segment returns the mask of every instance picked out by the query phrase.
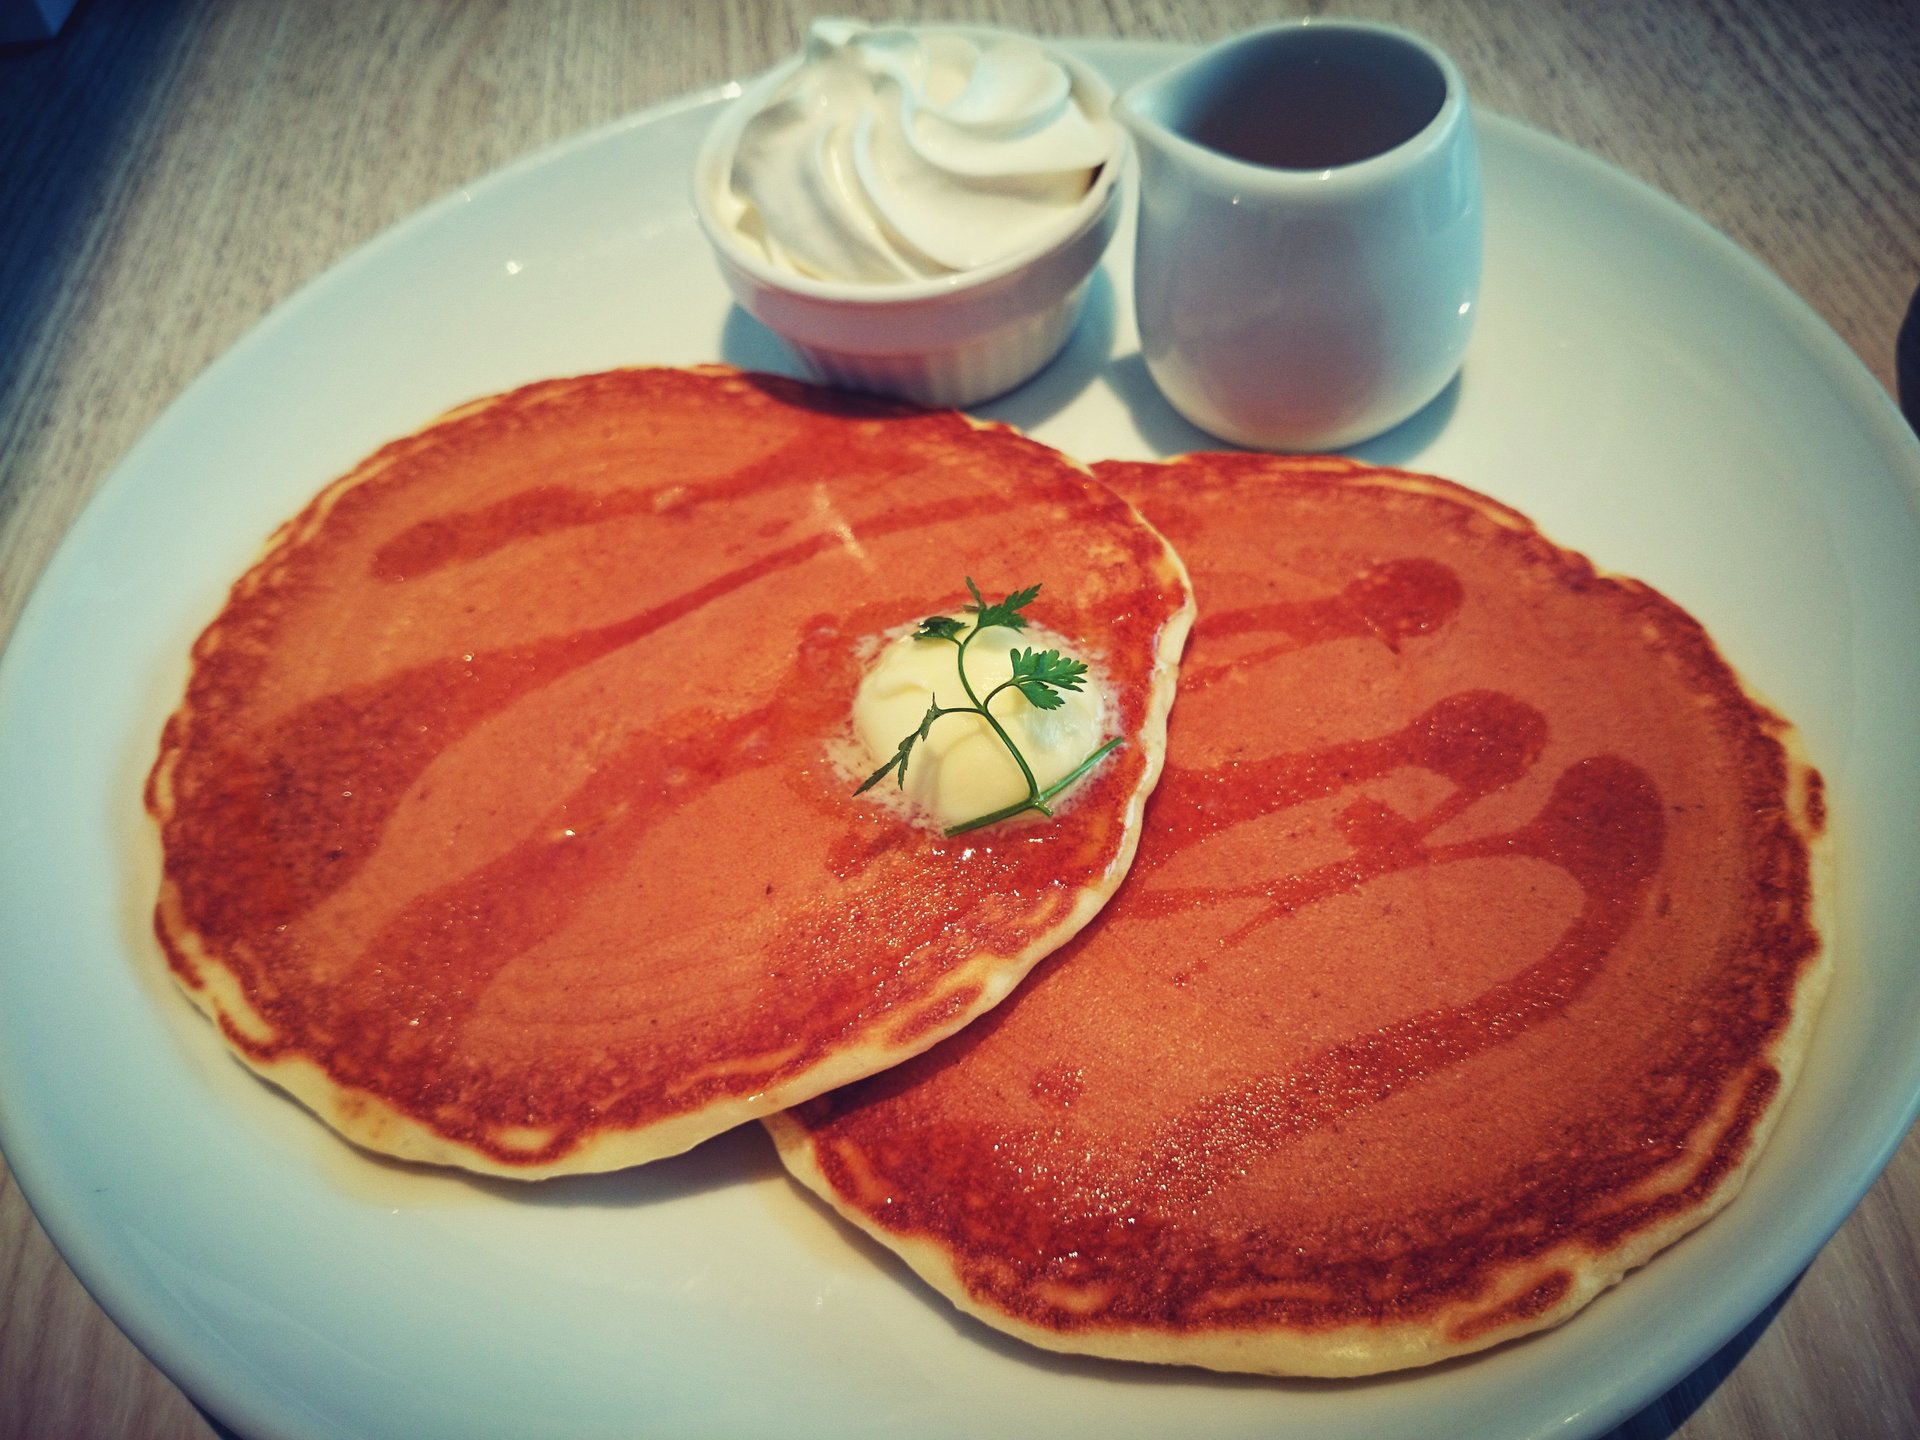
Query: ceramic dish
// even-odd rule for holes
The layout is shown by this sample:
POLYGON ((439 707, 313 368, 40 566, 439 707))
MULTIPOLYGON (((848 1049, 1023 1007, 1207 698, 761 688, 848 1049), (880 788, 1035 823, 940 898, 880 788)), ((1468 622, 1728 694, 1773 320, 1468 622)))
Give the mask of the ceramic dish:
MULTIPOLYGON (((968 272, 887 284, 833 282, 795 275, 770 262, 759 247, 743 243, 718 203, 744 127, 802 67, 796 56, 755 82, 708 132, 693 165, 693 203, 722 275, 741 307, 785 340, 813 379, 941 407, 964 407, 998 396, 1030 378, 1059 352, 1078 316, 1089 276, 1107 249, 1130 195, 1131 148, 1126 132, 1111 120, 1113 96, 1101 74, 1073 55, 1047 53, 1065 65, 1079 104, 1097 121, 1111 126, 1113 150, 1078 206, 1041 243, 968 272)), ((953 27, 943 33, 988 43, 1006 32, 976 27, 953 27)))
MULTIPOLYGON (((1557 1331, 1468 1361, 1363 1383, 1278 1383, 1047 1357, 965 1321, 788 1184, 757 1128, 634 1172, 523 1188, 411 1171, 361 1158, 235 1064, 165 978, 146 925, 157 864, 138 796, 159 728, 183 683, 186 647, 274 525, 364 453, 454 403, 540 376, 654 361, 793 368, 770 336, 732 307, 686 201, 688 166, 722 91, 582 137, 448 199, 351 257, 279 310, 188 390, 123 462, 67 537, 22 618, 0 680, 0 1143, 45 1227, 108 1313, 208 1410, 245 1437, 860 1436, 1591 1436, 1633 1413, 1691 1369, 1780 1293, 1846 1215, 1910 1125, 1920 1093, 1920 727, 1920 447, 1855 356, 1773 277, 1695 219, 1618 173, 1506 120, 1480 116, 1489 244, 1482 318, 1461 380, 1363 455, 1437 470, 1521 507, 1554 537, 1663 588, 1706 622, 1759 691, 1796 719, 1829 780, 1836 835, 1835 979, 1801 1083, 1746 1192, 1731 1209, 1557 1331)), ((988 412, 1084 458, 1171 453, 1205 443, 1160 401, 1136 353, 1123 232, 1061 360, 988 412)), ((1173 51, 1111 44, 1083 50, 1122 85, 1173 59, 1173 51)))

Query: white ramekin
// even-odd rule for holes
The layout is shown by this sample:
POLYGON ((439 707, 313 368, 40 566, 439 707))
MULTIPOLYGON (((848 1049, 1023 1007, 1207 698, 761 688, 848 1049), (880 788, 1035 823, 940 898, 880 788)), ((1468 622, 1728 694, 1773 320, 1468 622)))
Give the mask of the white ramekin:
MULTIPOLYGON (((783 271, 737 238, 714 209, 742 129, 767 96, 801 64, 797 55, 749 86, 717 119, 696 157, 693 180, 694 206, 731 292, 745 311, 780 336, 816 377, 825 383, 939 407, 963 407, 997 396, 1030 378, 1058 354, 1072 330, 1089 277, 1106 249, 1120 218, 1119 180, 1130 160, 1130 139, 1115 123, 1114 151, 1062 231, 1046 243, 975 270, 935 279, 873 284, 827 282, 783 271)), ((1113 92, 1103 79, 1079 61, 1049 49, 1102 118, 1110 116, 1113 92)), ((1007 33, 957 25, 938 29, 982 40, 1007 33)))

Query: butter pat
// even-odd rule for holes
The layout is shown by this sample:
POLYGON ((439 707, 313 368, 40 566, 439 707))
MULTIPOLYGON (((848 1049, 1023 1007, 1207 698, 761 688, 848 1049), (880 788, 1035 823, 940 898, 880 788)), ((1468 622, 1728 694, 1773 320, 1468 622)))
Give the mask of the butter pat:
MULTIPOLYGON (((1019 767, 1004 743, 979 714, 943 715, 912 751, 904 789, 909 801, 945 829, 1026 799, 1028 789, 1019 767)), ((883 646, 862 681, 854 701, 854 732, 871 771, 895 754, 902 738, 918 729, 933 699, 948 707, 972 704, 960 684, 956 644, 938 640, 917 640, 908 634, 883 646)), ((1091 669, 1079 690, 1061 690, 1062 707, 1039 710, 1017 690, 1003 691, 989 703, 992 713, 1020 749, 1041 790, 1063 778, 1100 746, 1108 695, 1091 669)), ((1066 649, 1062 642, 1045 634, 995 627, 982 632, 964 651, 968 681, 979 698, 1010 677, 1012 649, 1066 649)))

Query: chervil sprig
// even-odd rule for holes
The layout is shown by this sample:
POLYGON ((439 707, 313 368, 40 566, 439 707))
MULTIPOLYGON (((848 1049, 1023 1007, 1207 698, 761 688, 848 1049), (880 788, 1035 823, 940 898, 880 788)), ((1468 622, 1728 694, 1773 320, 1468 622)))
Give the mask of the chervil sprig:
POLYGON ((1054 710, 1066 704, 1062 692, 1082 690, 1088 666, 1053 649, 1014 648, 1009 651, 1011 675, 981 696, 975 693, 965 667, 966 649, 981 632, 994 627, 1022 631, 1028 622, 1022 612, 1039 596, 1040 585, 1014 590, 998 603, 989 603, 969 576, 965 581, 974 602, 967 607, 973 623, 942 615, 926 617, 914 632, 914 640, 954 644, 959 682, 968 704, 943 707, 934 696, 918 727, 902 739, 893 756, 866 778, 855 793, 862 793, 893 773, 903 789, 914 745, 927 739, 934 723, 948 714, 975 714, 983 718, 1011 754, 1027 785, 1027 796, 1018 802, 945 829, 948 837, 978 829, 1031 810, 1051 818, 1050 804, 1123 742, 1119 736, 1109 739, 1060 780, 1041 788, 1022 750, 989 707, 1004 691, 1017 691, 1039 710, 1054 710))

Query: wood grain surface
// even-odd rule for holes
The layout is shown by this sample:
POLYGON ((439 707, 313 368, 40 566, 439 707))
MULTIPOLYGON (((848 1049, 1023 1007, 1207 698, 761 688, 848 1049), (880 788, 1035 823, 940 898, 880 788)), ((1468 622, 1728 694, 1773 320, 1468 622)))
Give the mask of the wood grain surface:
MULTIPOLYGON (((828 6, 736 0, 471 0, 83 0, 60 38, 43 46, 0 48, 0 634, 8 633, 58 538, 119 458, 190 381, 289 293, 421 205, 545 144, 686 91, 760 70, 794 47, 813 14, 984 21, 1046 34, 1206 41, 1297 10, 1239 0, 1099 0, 828 6)), ((1920 276, 1920 7, 1907 0, 1540 0, 1382 0, 1374 5, 1307 5, 1304 11, 1363 15, 1418 28, 1456 56, 1477 102, 1570 141, 1657 187, 1731 236, 1805 298, 1891 390, 1895 332, 1920 276)), ((1616 1433, 1624 1438, 1848 1440, 1920 1434, 1920 1139, 1910 1137, 1864 1202, 1794 1286, 1711 1361, 1616 1433)), ((0 1171, 0 1438, 146 1440, 218 1433, 93 1304, 51 1247, 9 1176, 0 1171)))

